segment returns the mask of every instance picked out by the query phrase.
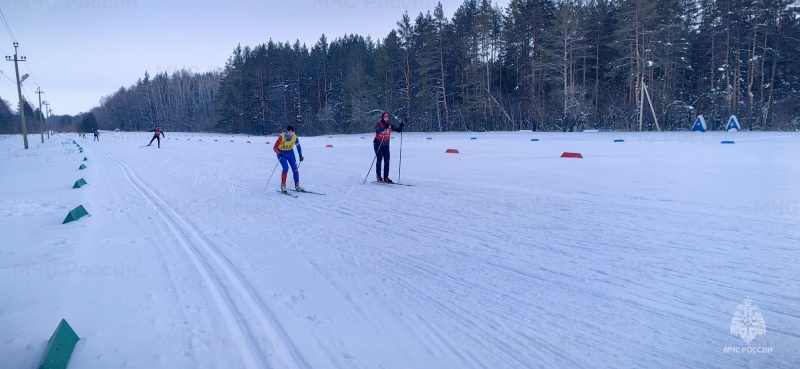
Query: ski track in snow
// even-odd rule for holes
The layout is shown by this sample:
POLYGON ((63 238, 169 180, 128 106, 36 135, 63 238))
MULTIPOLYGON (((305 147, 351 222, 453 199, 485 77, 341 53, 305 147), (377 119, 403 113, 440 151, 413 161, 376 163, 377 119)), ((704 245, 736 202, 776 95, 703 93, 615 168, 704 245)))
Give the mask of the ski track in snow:
MULTIPOLYGON (((301 184, 326 195, 299 194, 297 199, 275 193, 280 181, 280 169, 264 189, 275 163, 269 145, 236 147, 234 143, 167 141, 160 150, 132 151, 112 136, 102 144, 86 143, 87 151, 100 150, 125 176, 100 175, 140 194, 107 206, 136 206, 136 215, 153 214, 163 222, 148 220, 177 242, 159 241, 176 256, 165 262, 173 282, 189 292, 208 292, 230 336, 245 342, 219 354, 241 357, 244 367, 429 368, 625 368, 770 367, 789 368, 800 359, 798 327, 800 323, 800 280, 794 272, 800 259, 799 216, 763 206, 765 198, 799 199, 792 170, 770 171, 741 159, 731 147, 645 143, 629 140, 624 146, 596 142, 598 135, 550 135, 531 150, 513 141, 526 133, 496 133, 472 142, 454 133, 457 140, 407 141, 403 180, 414 187, 364 185, 363 161, 370 158, 370 142, 342 138, 335 151, 323 149, 325 137, 302 138, 308 165, 301 166, 301 184), (732 311, 745 297, 752 297, 767 317, 768 334, 758 337, 759 344, 777 347, 772 356, 724 355, 721 348, 744 343, 728 333, 732 311), (585 144, 585 161, 550 158, 549 147, 585 144), (189 285, 172 270, 196 269, 206 286, 189 285), (752 194, 751 183, 762 188, 784 184, 778 195, 752 194), (463 154, 431 157, 456 144, 463 154)), ((10 203, 12 209, 46 214, 49 205, 10 203)), ((762 152, 745 143, 767 138, 744 134, 735 149, 762 152)), ((773 135, 781 148, 796 135, 773 135)), ((392 174, 398 163, 393 153, 392 174)))
MULTIPOLYGON (((409 203, 392 208, 392 218, 406 219, 405 228, 386 230, 388 238, 407 240, 407 245, 422 246, 400 249, 380 243, 348 241, 352 234, 369 234, 369 228, 362 227, 381 217, 358 201, 352 190, 332 193, 339 201, 303 197, 298 207, 315 210, 290 218, 299 227, 314 227, 317 220, 349 217, 353 222, 328 226, 324 235, 305 235, 305 244, 326 244, 340 255, 340 261, 375 278, 381 276, 428 314, 415 314, 416 337, 430 347, 438 347, 453 358, 452 364, 459 367, 528 367, 532 362, 544 366, 592 367, 592 356, 603 352, 631 350, 646 358, 657 346, 630 347, 638 339, 614 327, 668 326, 678 316, 706 332, 714 331, 702 318, 710 309, 724 315, 730 314, 695 298, 703 289, 724 289, 711 295, 718 301, 740 293, 727 276, 697 275, 705 269, 731 273, 738 270, 756 281, 769 277, 746 263, 682 267, 684 262, 660 251, 670 249, 713 258, 715 254, 729 252, 728 240, 717 240, 718 232, 709 238, 701 229, 685 229, 681 240, 657 240, 658 246, 642 245, 641 234, 663 234, 668 229, 682 228, 678 219, 711 219, 711 225, 733 234, 740 233, 737 223, 790 225, 794 223, 744 213, 737 216, 718 215, 731 212, 714 201, 697 202, 623 194, 618 206, 606 206, 607 198, 599 197, 588 190, 566 191, 522 191, 536 200, 530 201, 514 186, 430 186, 436 179, 420 186, 408 188, 365 187, 368 193, 392 191, 390 196, 400 196, 409 203), (448 202, 432 213, 414 207, 414 193, 448 202), (617 241, 603 239, 591 244, 576 235, 607 231, 610 226, 617 241), (595 311, 582 318, 581 334, 559 325, 589 311, 595 311), (493 356, 476 356, 474 348, 489 346, 493 356), (538 229, 539 239, 525 239, 525 229, 538 229), (638 252, 643 257, 632 264, 626 261, 628 252, 638 252), (615 311, 633 308, 638 316, 619 316, 615 311), (545 301, 571 301, 557 307, 545 301), (505 224, 495 220, 511 216, 515 219, 505 224), (481 219, 489 219, 492 228, 483 228, 481 219), (570 268, 591 264, 591 270, 570 268), (695 288, 687 288, 686 279, 691 278, 695 288), (663 298, 670 298, 674 306, 664 305, 663 298), (603 341, 598 341, 598 332, 605 332, 603 341), (620 220, 624 223, 615 225, 609 220, 620 220), (489 279, 474 280, 481 274, 489 279), (651 317, 642 321, 638 315, 651 317)), ((248 170, 234 164, 237 181, 230 182, 229 174, 219 172, 211 184, 225 183, 230 191, 202 189, 211 198, 222 197, 240 207, 267 208, 269 203, 238 201, 236 193, 256 194, 262 189, 245 184, 259 182, 248 170)), ((176 182, 187 182, 187 177, 208 175, 181 172, 178 164, 161 163, 176 182)), ((659 366, 657 359, 631 361, 626 364, 659 366)), ((331 279, 344 295, 352 288, 331 279)), ((682 365, 693 367, 705 362, 688 359, 682 365)), ((794 300, 788 295, 775 295, 776 300, 794 300)), ((761 235, 757 231, 747 237, 753 240, 761 235)), ((683 336, 686 332, 674 331, 672 335, 683 336)))
POLYGON ((233 337, 247 337, 248 345, 238 347, 246 368, 273 367, 277 366, 293 368, 310 368, 267 306, 258 296, 232 265, 202 233, 186 219, 175 211, 137 176, 128 165, 116 159, 100 147, 100 152, 118 165, 131 185, 146 199, 170 229, 209 287, 217 306, 222 314, 233 337), (262 362, 265 352, 259 348, 263 341, 241 318, 245 315, 238 299, 254 314, 264 332, 277 362, 269 363, 262 362), (238 293, 238 297, 232 296, 229 287, 238 293))
MULTIPOLYGON (((446 303, 438 302, 436 296, 416 287, 402 278, 409 277, 415 280, 422 273, 426 273, 426 269, 420 269, 420 262, 425 266, 425 258, 406 259, 401 250, 394 252, 372 249, 372 245, 349 241, 346 248, 334 244, 329 245, 340 252, 368 262, 373 267, 380 266, 385 274, 400 287, 411 291, 415 298, 422 299, 428 303, 428 307, 445 315, 450 321, 463 321, 462 330, 476 332, 457 338, 458 346, 464 346, 471 337, 490 336, 496 333, 492 328, 484 327, 476 313, 465 310, 448 307, 446 303), (385 263, 380 260, 395 260, 397 263, 385 263), (370 253, 378 257, 373 258, 370 253)), ((158 168, 175 182, 183 185, 195 192, 202 193, 208 201, 223 202, 230 202, 237 207, 244 207, 254 210, 265 209, 264 204, 238 201, 235 193, 242 191, 255 194, 262 192, 260 187, 241 184, 257 182, 250 178, 240 178, 233 186, 238 190, 227 192, 219 191, 220 188, 229 187, 231 182, 227 180, 228 176, 219 172, 219 168, 210 165, 208 168, 183 170, 178 164, 172 164, 173 159, 159 161, 158 168), (211 186, 217 185, 217 189, 200 185, 193 177, 212 178, 203 181, 211 186)), ((417 332, 415 336, 422 342, 429 342, 431 346, 440 348, 439 353, 447 352, 459 361, 450 363, 461 367, 471 367, 488 368, 496 367, 496 363, 470 353, 462 347, 458 347, 452 344, 451 329, 443 333, 424 317, 417 314, 416 319, 431 331, 417 332)), ((322 197, 299 194, 302 198, 304 208, 314 208, 315 218, 323 219, 333 217, 349 216, 360 218, 366 218, 359 207, 341 206, 341 202, 333 204, 322 197)), ((330 236, 340 239, 352 233, 352 230, 344 227, 328 227, 326 240, 315 237, 309 243, 326 244, 330 236)), ((518 357, 513 348, 506 348, 504 354, 512 357, 511 366, 524 366, 528 359, 518 357)), ((298 218, 293 220, 301 227, 313 227, 316 222, 298 218)), ((347 293, 348 287, 334 284, 342 293, 347 293)), ((234 171, 244 177, 247 170, 234 171)), ((277 186, 277 181, 273 178, 272 186, 277 186)), ((501 339, 499 336, 494 343, 499 344, 501 339)), ((457 281, 460 285, 465 285, 465 281, 457 281)), ((374 324, 380 326, 381 322, 377 320, 374 324)), ((268 188, 267 193, 272 192, 272 188, 268 188)), ((466 255, 462 258, 470 258, 466 255)))

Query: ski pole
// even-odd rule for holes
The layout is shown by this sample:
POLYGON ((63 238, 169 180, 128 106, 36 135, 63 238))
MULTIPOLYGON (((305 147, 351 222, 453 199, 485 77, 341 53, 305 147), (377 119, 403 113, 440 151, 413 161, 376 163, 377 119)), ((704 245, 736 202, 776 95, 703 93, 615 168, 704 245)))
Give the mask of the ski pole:
POLYGON ((274 174, 275 170, 276 170, 278 165, 281 162, 279 161, 278 161, 275 166, 269 179, 266 185, 265 186, 264 190, 266 190, 269 183, 270 183, 271 179, 274 174))
POLYGON ((372 163, 368 171, 368 173, 364 180, 363 184, 365 184, 371 170, 374 164, 377 157, 377 155, 381 148, 383 143, 383 141, 381 141, 378 148, 375 153, 372 163))
POLYGON ((398 182, 401 183, 401 176, 402 156, 402 149, 403 137, 403 133, 401 130, 401 136, 400 151, 400 155, 398 169, 398 182))

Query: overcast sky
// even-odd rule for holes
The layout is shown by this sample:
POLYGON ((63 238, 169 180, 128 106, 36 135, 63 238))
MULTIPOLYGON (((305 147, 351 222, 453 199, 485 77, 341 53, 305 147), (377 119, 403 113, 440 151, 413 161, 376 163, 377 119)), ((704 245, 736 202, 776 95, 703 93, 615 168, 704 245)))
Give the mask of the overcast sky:
MULTIPOLYGON (((13 40, 19 42, 19 55, 27 57, 27 63, 20 63, 20 75, 27 73, 32 76, 23 83, 23 94, 38 107, 37 86, 43 90, 42 101, 49 101, 54 113, 75 115, 98 106, 100 99, 123 87, 131 86, 148 71, 151 75, 183 69, 199 72, 222 68, 237 44, 250 47, 273 40, 282 42, 298 40, 311 48, 323 33, 329 41, 347 34, 369 35, 374 40, 383 39, 407 10, 412 20, 421 12, 433 11, 438 0, 134 0, 0 0, 0 7, 13 35, 4 27, 0 28, 0 53, 7 56, 14 55, 13 40)), ((0 70, 0 95, 16 112, 18 103, 13 62, 3 61, 0 70)), ((449 20, 464 0, 441 0, 446 15, 449 20)), ((495 4, 505 7, 510 0, 494 0, 495 4)))

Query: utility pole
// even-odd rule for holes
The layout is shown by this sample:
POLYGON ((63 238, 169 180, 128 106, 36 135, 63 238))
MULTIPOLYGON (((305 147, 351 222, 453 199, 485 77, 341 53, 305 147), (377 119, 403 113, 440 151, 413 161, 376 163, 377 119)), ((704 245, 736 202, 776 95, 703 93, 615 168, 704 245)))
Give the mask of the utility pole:
POLYGON ((21 120, 22 129, 24 144, 24 149, 28 149, 27 131, 25 121, 25 116, 24 112, 22 95, 21 90, 21 83, 18 66, 18 61, 24 61, 27 59, 24 56, 18 57, 17 52, 18 42, 12 42, 15 48, 15 52, 13 58, 6 56, 6 61, 14 61, 16 74, 18 92, 19 104, 19 108, 21 120))
POLYGON ((41 87, 37 87, 37 89, 36 93, 38 94, 39 106, 39 119, 41 131, 41 143, 44 143, 44 125, 42 121, 43 116, 42 109, 42 103, 41 96, 44 92, 39 88, 41 87))
MULTIPOLYGON (((17 53, 18 43, 14 41, 15 52, 13 58, 6 56, 6 61, 14 61, 16 74, 18 92, 19 104, 19 109, 20 113, 24 145, 24 149, 28 149, 27 131, 26 128, 24 110, 23 105, 23 101, 21 91, 21 83, 18 66, 18 61, 25 61, 26 59, 24 56, 18 57, 17 53)), ((27 77, 26 75, 23 79, 27 77)))
MULTIPOLYGON (((49 114, 45 116, 44 115, 45 122, 44 126, 45 126, 47 133, 48 133, 47 138, 50 139, 49 118, 49 114)), ((43 113, 43 114, 49 111, 49 104, 47 101, 43 101, 42 104, 45 105, 45 109, 43 113)))
POLYGON ((48 105, 48 120, 49 122, 49 118, 53 116, 53 114, 52 107, 51 109, 49 102, 48 105))

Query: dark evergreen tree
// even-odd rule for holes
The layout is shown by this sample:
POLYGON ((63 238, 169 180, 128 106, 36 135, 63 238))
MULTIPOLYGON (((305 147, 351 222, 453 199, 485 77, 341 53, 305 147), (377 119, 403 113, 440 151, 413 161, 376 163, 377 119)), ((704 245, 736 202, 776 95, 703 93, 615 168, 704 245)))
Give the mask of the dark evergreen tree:
MULTIPOLYGON (((797 129, 799 124, 800 40, 798 9, 791 0, 513 0, 501 11, 490 0, 465 0, 449 20, 440 4, 412 18, 407 12, 398 20, 396 29, 377 41, 351 34, 330 40, 323 34, 311 48, 299 43, 269 41, 262 45, 236 47, 222 70, 203 74, 184 71, 146 75, 131 87, 121 89, 103 99, 101 106, 93 110, 102 127, 138 130, 160 125, 170 130, 212 130, 235 133, 272 134, 291 123, 305 135, 368 131, 384 109, 416 131, 474 130, 578 130, 588 128, 638 130, 640 118, 644 129, 688 129, 697 114, 703 114, 712 129, 721 129, 731 114, 736 114, 745 129, 797 129)), ((64 119, 62 128, 73 124, 64 119)))
POLYGON ((17 133, 21 131, 21 127, 19 128, 15 127, 16 120, 14 115, 9 106, 9 104, 5 99, 0 98, 0 133, 5 134, 13 134, 17 133))
POLYGON ((89 133, 93 132, 98 129, 98 123, 93 113, 90 112, 85 115, 81 121, 80 127, 80 131, 85 133, 89 133))

